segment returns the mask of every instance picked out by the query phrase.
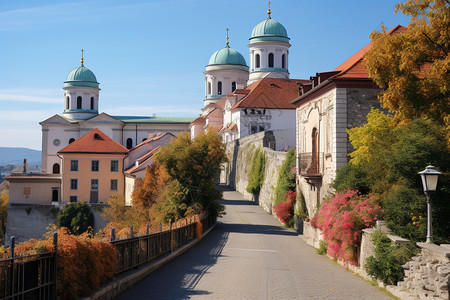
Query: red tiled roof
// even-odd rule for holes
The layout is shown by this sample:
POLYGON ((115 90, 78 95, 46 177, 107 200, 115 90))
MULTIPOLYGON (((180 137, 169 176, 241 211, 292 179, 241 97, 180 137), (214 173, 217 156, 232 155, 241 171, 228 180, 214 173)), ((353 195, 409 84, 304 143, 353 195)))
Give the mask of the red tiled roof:
POLYGON ((219 132, 232 131, 237 131, 238 129, 238 127, 236 123, 232 122, 227 124, 219 130, 219 132))
POLYGON ((147 139, 134 147, 130 150, 130 151, 139 147, 150 142, 155 141, 167 135, 172 135, 172 137, 175 137, 172 133, 168 132, 166 132, 159 135, 153 137, 149 139, 147 139))
POLYGON ((310 82, 307 80, 285 79, 263 78, 247 87, 250 92, 233 106, 232 109, 241 108, 267 108, 290 109, 294 109, 295 105, 289 104, 292 100, 299 96, 299 87, 298 83, 310 82))
MULTIPOLYGON (((344 62, 333 71, 342 71, 333 78, 361 78, 368 79, 370 78, 367 70, 365 66, 363 58, 366 53, 370 50, 373 45, 373 42, 370 43, 357 52, 344 62)), ((390 35, 396 33, 401 33, 405 32, 408 28, 398 25, 386 33, 386 34, 390 35)))
POLYGON ((206 119, 202 117, 199 117, 193 121, 190 125, 192 126, 193 125, 200 125, 204 126, 206 123, 206 119))
POLYGON ((154 155, 160 151, 162 146, 158 146, 147 153, 145 154, 141 157, 135 160, 139 163, 138 164, 136 167, 136 162, 133 166, 126 170, 125 171, 126 174, 131 174, 140 171, 145 167, 145 163, 152 159, 154 155))
POLYGON ((95 128, 90 131, 81 137, 59 151, 58 153, 86 153, 109 154, 125 154, 130 151, 110 138, 100 130, 97 128, 95 128))

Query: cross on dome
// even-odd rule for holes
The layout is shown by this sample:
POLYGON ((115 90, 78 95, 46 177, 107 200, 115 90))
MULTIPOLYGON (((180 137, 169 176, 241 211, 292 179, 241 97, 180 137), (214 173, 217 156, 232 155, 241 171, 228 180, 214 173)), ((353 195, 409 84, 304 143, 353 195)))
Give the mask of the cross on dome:
POLYGON ((84 56, 83 55, 85 50, 83 49, 81 49, 82 54, 81 57, 81 63, 83 66, 84 62, 84 56))
POLYGON ((226 28, 227 33, 226 40, 226 45, 229 46, 229 42, 228 39, 229 41, 229 37, 228 34, 229 30, 230 29, 226 28))
POLYGON ((268 8, 267 15, 268 13, 268 17, 269 19, 271 14, 270 5, 271 5, 271 1, 269 1, 268 4, 268 8))

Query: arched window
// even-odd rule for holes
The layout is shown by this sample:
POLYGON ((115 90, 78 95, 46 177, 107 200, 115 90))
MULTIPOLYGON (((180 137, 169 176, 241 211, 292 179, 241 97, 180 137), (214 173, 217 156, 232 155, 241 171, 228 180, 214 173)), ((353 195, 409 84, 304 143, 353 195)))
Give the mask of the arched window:
POLYGON ((268 66, 273 68, 274 66, 274 57, 273 53, 269 53, 268 58, 268 66))
POLYGON ((82 107, 82 98, 83 97, 79 96, 77 98, 77 109, 81 109, 82 107))
POLYGON ((126 147, 127 149, 131 149, 133 146, 133 140, 130 138, 129 137, 126 141, 126 147))
POLYGON ((236 82, 232 82, 232 92, 236 90, 236 82))
POLYGON ((208 90, 207 92, 210 96, 211 94, 211 82, 208 82, 208 90))
POLYGON ((70 138, 69 140, 69 144, 70 144, 76 140, 74 138, 70 138))
POLYGON ((70 103, 70 98, 68 95, 66 98, 66 109, 69 109, 70 103))
POLYGON ((57 163, 56 162, 53 166, 53 174, 60 174, 60 165, 57 163))
POLYGON ((218 83, 217 89, 218 87, 218 95, 221 95, 222 93, 222 83, 220 80, 218 83))
POLYGON ((282 68, 285 68, 285 54, 283 54, 282 57, 282 68))
POLYGON ((94 97, 91 97, 90 100, 90 109, 93 110, 94 110, 94 97))
POLYGON ((255 68, 260 68, 260 56, 261 55, 257 54, 255 56, 255 68))

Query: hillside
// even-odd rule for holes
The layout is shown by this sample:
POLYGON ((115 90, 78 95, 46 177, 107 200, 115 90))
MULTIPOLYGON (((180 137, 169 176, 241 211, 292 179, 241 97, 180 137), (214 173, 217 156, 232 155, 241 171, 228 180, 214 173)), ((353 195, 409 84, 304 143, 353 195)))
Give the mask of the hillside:
POLYGON ((40 166, 41 160, 41 151, 31 149, 27 148, 11 147, 0 147, 0 165, 22 165, 23 161, 23 158, 27 158, 28 166, 40 166))

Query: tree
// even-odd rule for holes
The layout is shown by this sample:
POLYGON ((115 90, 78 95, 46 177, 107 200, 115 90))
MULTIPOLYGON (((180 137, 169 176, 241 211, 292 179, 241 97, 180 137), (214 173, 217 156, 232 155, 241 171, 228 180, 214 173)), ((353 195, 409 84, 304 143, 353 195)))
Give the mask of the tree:
POLYGON ((213 186, 220 173, 221 164, 226 161, 225 149, 220 137, 211 129, 206 133, 202 133, 192 141, 188 133, 179 134, 176 139, 166 146, 157 154, 155 159, 165 170, 174 181, 169 184, 163 196, 162 202, 158 206, 161 211, 166 211, 172 214, 171 221, 185 217, 187 213, 196 211, 199 206, 217 216, 224 208, 215 201, 222 198, 222 193, 213 186), (174 204, 178 206, 174 210, 174 204))
POLYGON ((158 162, 154 162, 146 168, 146 174, 143 180, 139 178, 136 180, 135 187, 132 194, 132 201, 133 205, 142 209, 146 210, 156 203, 158 198, 160 197, 164 189, 167 185, 170 179, 170 177, 165 170, 158 162))
POLYGON ((79 235, 87 231, 94 226, 94 217, 90 207, 82 202, 78 203, 72 203, 67 204, 58 214, 57 227, 66 227, 72 234, 79 235))
POLYGON ((9 190, 3 190, 0 194, 0 224, 1 228, 0 237, 3 237, 6 231, 6 225, 8 208, 9 198, 9 190))
POLYGON ((401 120, 409 120, 421 117, 432 119, 433 121, 444 125, 449 139, 450 117, 450 59, 449 55, 450 49, 450 0, 409 0, 404 3, 400 2, 396 7, 396 11, 412 17, 407 30, 403 33, 387 35, 383 26, 381 32, 372 32, 371 37, 373 44, 372 48, 365 56, 365 63, 371 78, 383 89, 379 96, 380 102, 401 120))

